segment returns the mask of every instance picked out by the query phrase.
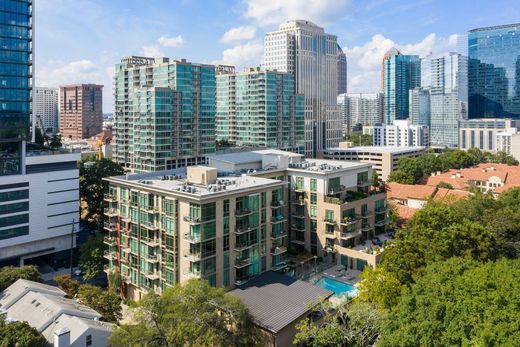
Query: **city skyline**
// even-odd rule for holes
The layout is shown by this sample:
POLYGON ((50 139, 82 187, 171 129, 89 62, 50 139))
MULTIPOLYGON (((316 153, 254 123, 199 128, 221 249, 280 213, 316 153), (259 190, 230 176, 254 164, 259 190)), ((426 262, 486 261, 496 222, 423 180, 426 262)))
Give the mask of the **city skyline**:
POLYGON ((313 21, 330 33, 337 35, 339 44, 348 57, 348 92, 379 92, 380 62, 383 54, 394 45, 405 54, 416 54, 423 56, 430 51, 440 54, 457 49, 457 36, 477 27, 517 22, 520 12, 513 1, 507 0, 497 2, 481 1, 478 5, 465 1, 442 3, 427 0, 411 4, 396 0, 357 2, 342 0, 312 1, 304 6, 296 1, 217 1, 206 4, 186 0, 173 4, 153 0, 144 7, 136 1, 119 1, 81 0, 72 2, 60 0, 41 0, 35 2, 36 11, 40 13, 35 43, 38 53, 35 57, 36 77, 35 86, 52 87, 67 83, 97 83, 105 85, 104 112, 113 112, 112 79, 115 64, 125 55, 162 55, 172 58, 185 58, 190 61, 204 63, 224 63, 237 65, 237 70, 258 65, 263 60, 263 35, 285 21, 292 19, 305 19, 313 21), (70 13, 82 13, 82 17, 71 20, 70 13), (490 12, 481 10, 489 6, 499 10, 490 12), (397 22, 396 17, 407 20, 397 22))

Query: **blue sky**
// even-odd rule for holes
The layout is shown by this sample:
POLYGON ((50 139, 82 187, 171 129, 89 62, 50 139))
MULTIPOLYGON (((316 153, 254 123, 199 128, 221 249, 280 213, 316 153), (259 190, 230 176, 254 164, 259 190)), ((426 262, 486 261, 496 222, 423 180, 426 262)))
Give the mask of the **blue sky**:
POLYGON ((380 63, 383 53, 394 45, 405 53, 424 55, 429 52, 440 53, 455 50, 461 34, 465 34, 468 29, 484 26, 520 22, 520 6, 517 0, 276 0, 125 0, 37 0, 35 11, 35 51, 36 85, 53 87, 60 84, 86 82, 104 84, 104 112, 112 112, 112 77, 114 65, 125 55, 145 55, 184 58, 194 62, 214 63, 219 62, 243 67, 259 65, 262 61, 264 32, 276 29, 281 22, 292 19, 308 19, 325 28, 326 32, 338 35, 338 41, 348 55, 348 92, 378 92, 380 63))

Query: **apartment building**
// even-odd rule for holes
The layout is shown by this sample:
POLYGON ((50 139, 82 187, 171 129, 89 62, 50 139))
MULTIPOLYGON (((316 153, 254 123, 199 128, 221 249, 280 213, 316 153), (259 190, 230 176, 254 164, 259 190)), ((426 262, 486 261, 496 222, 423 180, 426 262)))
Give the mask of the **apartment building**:
POLYGON ((358 93, 360 94, 339 94, 336 101, 341 108, 341 113, 343 125, 343 132, 348 134, 353 131, 360 131, 363 126, 369 126, 374 125, 383 121, 383 94, 379 93, 367 94, 358 93))
POLYGON ((277 148, 299 152, 303 152, 304 144, 304 95, 294 93, 294 78, 291 73, 263 70, 259 68, 250 68, 238 73, 224 71, 217 75, 217 93, 216 134, 217 140, 225 140, 237 146, 244 147, 277 148))
POLYGON ((79 140, 90 137, 97 134, 102 131, 103 116, 102 101, 102 85, 90 84, 75 84, 73 85, 65 85, 59 87, 60 110, 59 121, 60 132, 63 138, 68 138, 72 140, 79 140))
POLYGON ((57 88, 35 87, 33 94, 33 116, 35 125, 41 129, 43 133, 53 134, 58 131, 58 97, 59 93, 57 88))
POLYGON ((60 267, 68 265, 70 248, 75 246, 75 236, 72 232, 74 227, 78 232, 79 214, 79 173, 77 167, 77 162, 80 158, 80 153, 73 153, 66 151, 59 152, 46 150, 29 144, 24 150, 20 174, 3 176, 0 187, 0 265, 23 265, 35 258, 44 258, 52 266, 60 267))
POLYGON ((107 178, 111 187, 105 199, 107 203, 105 228, 108 232, 105 242, 111 247, 105 254, 111 263, 106 271, 120 271, 123 279, 123 291, 127 297, 138 299, 149 290, 160 292, 166 287, 194 278, 204 278, 214 285, 231 289, 268 270, 278 271, 287 268, 286 255, 288 248, 297 253, 306 251, 333 263, 341 263, 351 268, 361 269, 366 265, 375 266, 381 255, 370 250, 364 242, 383 232, 388 221, 384 193, 370 193, 368 189, 371 169, 369 164, 336 162, 323 160, 305 160, 298 154, 275 150, 258 151, 216 155, 208 158, 209 167, 194 166, 182 169, 107 178))
POLYGON ((131 56, 122 58, 121 63, 116 65, 115 78, 115 142, 114 159, 126 168, 135 172, 159 171, 204 163, 206 155, 215 152, 215 66, 188 62, 184 59, 171 61, 167 58, 152 58, 131 56))
POLYGON ((497 118, 485 118, 481 119, 475 119, 459 120, 459 148, 462 149, 478 148, 481 150, 491 152, 496 152, 500 149, 497 147, 498 141, 497 134, 506 132, 513 133, 520 129, 520 122, 511 119, 497 118))
POLYGON ((330 160, 349 161, 359 161, 359 162, 371 164, 373 169, 378 173, 379 179, 386 181, 391 172, 397 169, 398 159, 405 157, 417 157, 427 153, 426 147, 400 147, 378 146, 370 146, 350 147, 348 142, 341 142, 339 147, 335 148, 330 148, 323 150, 320 154, 321 158, 330 160))
POLYGON ((406 147, 411 146, 429 146, 429 135, 428 126, 424 125, 414 125, 409 118, 405 120, 396 120, 391 124, 379 123, 372 126, 363 126, 363 134, 369 134, 373 136, 373 146, 380 146, 406 147))

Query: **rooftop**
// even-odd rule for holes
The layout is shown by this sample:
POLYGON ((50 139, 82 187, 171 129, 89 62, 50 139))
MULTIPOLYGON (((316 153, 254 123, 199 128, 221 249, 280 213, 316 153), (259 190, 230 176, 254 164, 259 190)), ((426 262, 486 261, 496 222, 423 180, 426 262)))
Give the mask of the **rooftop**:
POLYGON ((287 326, 293 323, 309 312, 308 304, 322 298, 327 298, 333 295, 331 291, 300 280, 296 280, 288 276, 277 273, 278 272, 269 271, 258 276, 252 279, 245 284, 229 293, 240 298, 249 311, 256 323, 263 328, 275 333, 280 331, 287 326))
POLYGON ((426 147, 419 146, 407 147, 380 146, 359 146, 355 147, 346 148, 336 147, 326 148, 324 151, 354 152, 362 152, 383 153, 391 153, 395 154, 412 152, 425 150, 426 147))

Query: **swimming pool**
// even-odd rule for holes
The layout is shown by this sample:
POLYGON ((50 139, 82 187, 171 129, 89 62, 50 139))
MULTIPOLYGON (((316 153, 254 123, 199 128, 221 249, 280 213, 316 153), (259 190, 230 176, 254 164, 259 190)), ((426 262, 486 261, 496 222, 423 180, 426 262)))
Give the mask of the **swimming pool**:
POLYGON ((352 298, 356 296, 358 291, 356 287, 352 285, 342 282, 326 277, 322 277, 314 283, 315 285, 334 292, 334 296, 344 299, 346 295, 348 298, 352 298))

